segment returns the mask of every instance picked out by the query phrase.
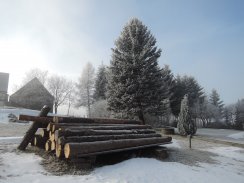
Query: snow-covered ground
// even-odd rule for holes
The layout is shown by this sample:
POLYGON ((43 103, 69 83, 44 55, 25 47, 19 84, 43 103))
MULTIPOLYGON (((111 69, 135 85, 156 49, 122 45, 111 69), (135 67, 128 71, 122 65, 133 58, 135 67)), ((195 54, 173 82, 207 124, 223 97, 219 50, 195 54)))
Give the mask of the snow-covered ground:
MULTIPOLYGON (((17 152, 14 150, 29 126, 31 124, 26 124, 8 123, 8 114, 12 113, 16 115, 22 114, 37 115, 38 111, 27 110, 23 109, 4 109, 0 108, 0 183, 21 183, 23 182, 34 183, 44 182, 75 183, 83 182, 92 183, 159 183, 163 182, 170 183, 190 183, 194 182, 203 183, 207 182, 216 183, 227 183, 231 182, 240 183, 244 183, 244 149, 224 145, 212 144, 202 141, 193 138, 193 149, 189 151, 187 144, 187 139, 181 138, 177 140, 173 139, 173 143, 166 145, 169 150, 170 157, 164 161, 160 161, 152 158, 133 158, 114 165, 109 165, 94 169, 89 175, 70 175, 56 176, 47 171, 42 164, 42 158, 34 153, 27 153, 17 152)), ((228 138, 239 139, 243 138, 243 132, 234 131, 230 133, 228 138)), ((219 130, 221 135, 227 136, 227 131, 219 130)), ((206 131, 211 134, 217 131, 210 131, 206 131)))
POLYGON ((244 132, 238 132, 240 133, 235 133, 228 136, 229 137, 235 139, 243 139, 244 141, 244 132))
MULTIPOLYGON (((65 183, 77 183, 81 182, 94 183, 158 183, 164 182, 171 183, 189 183, 193 182, 204 183, 208 182, 215 183, 227 183, 232 182, 239 183, 243 183, 244 177, 244 156, 243 149, 234 147, 228 147, 217 147, 203 150, 207 152, 209 151, 216 154, 215 158, 218 162, 214 164, 203 163, 199 163, 198 166, 193 166, 187 165, 177 162, 160 161, 155 159, 147 158, 135 158, 113 165, 106 166, 99 168, 97 168, 88 175, 71 175, 55 176, 48 173, 40 164, 43 159, 32 153, 19 153, 11 152, 1 153, 0 158, 0 183, 20 183, 24 182, 35 183, 43 182, 48 183, 54 182, 65 183)), ((176 140, 174 140, 172 145, 167 145, 169 149, 176 149, 181 150, 181 144, 176 140)))
POLYGON ((237 143, 244 144, 244 131, 237 130, 231 129, 215 129, 203 128, 199 128, 197 131, 197 135, 205 137, 212 138, 214 139, 227 141, 237 143))

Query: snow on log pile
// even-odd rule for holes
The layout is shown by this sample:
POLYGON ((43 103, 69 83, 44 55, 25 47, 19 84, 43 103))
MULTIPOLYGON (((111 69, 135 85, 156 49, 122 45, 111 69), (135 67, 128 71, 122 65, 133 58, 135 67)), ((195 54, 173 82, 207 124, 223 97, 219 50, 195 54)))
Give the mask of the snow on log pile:
MULTIPOLYGON (((156 147, 160 145, 171 143, 172 137, 163 137, 155 132, 150 125, 142 125, 140 121, 133 120, 115 119, 87 118, 62 117, 58 116, 53 117, 45 116, 47 112, 46 110, 44 115, 41 111, 39 116, 20 115, 19 120, 33 121, 34 130, 30 128, 27 133, 28 139, 23 139, 24 142, 30 142, 34 145, 44 149, 48 152, 56 154, 56 158, 69 160, 73 162, 83 162, 83 160, 93 160, 97 155, 139 149, 144 149, 150 147, 156 147), (32 133, 37 131, 39 127, 39 135, 32 133)), ((25 148, 22 147, 18 149, 24 150, 25 148)))

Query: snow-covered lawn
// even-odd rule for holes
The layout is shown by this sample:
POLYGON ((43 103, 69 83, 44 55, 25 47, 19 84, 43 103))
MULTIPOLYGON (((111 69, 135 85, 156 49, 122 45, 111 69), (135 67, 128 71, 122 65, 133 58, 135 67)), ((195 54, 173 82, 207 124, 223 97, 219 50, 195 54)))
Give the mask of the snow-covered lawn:
MULTIPOLYGON (((208 182, 215 183, 227 183, 231 182, 238 183, 243 183, 244 177, 244 153, 243 149, 234 147, 217 147, 203 150, 207 152, 209 151, 217 154, 218 156, 214 157, 219 162, 215 164, 201 163, 196 166, 185 165, 178 162, 170 162, 164 161, 164 162, 149 158, 135 158, 113 165, 106 166, 99 168, 97 168, 88 175, 71 175, 55 176, 45 171, 43 167, 40 164, 42 160, 40 157, 31 153, 19 153, 11 152, 1 153, 0 158, 0 183, 23 183, 21 182, 35 183, 43 182, 48 183, 54 182, 65 183, 76 183, 80 182, 97 183, 159 183, 163 182, 170 183, 189 183, 193 182, 204 183, 208 182)), ((180 142, 179 144, 175 139, 172 145, 167 145, 169 149, 181 150, 180 142)))
POLYGON ((227 136, 234 139, 244 139, 244 132, 240 132, 238 133, 234 133, 234 134, 227 136))

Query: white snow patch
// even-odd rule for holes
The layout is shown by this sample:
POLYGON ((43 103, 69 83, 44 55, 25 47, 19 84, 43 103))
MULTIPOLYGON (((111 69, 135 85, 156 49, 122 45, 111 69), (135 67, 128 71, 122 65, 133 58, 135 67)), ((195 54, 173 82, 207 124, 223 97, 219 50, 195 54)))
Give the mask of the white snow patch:
POLYGON ((78 176, 71 175, 59 176, 53 176, 46 172, 40 164, 41 158, 33 154, 27 154, 5 153, 0 155, 3 164, 0 169, 0 180, 4 183, 15 183, 30 182, 37 183, 41 182, 50 183, 56 182, 63 183, 80 183, 84 182, 89 183, 145 183, 159 183, 163 182, 172 183, 191 183, 195 182, 202 183, 208 182, 221 183, 226 183, 230 182, 241 183, 243 182, 243 175, 239 174, 235 171, 233 171, 233 165, 229 165, 223 169, 222 166, 209 164, 202 164, 201 167, 188 166, 175 162, 162 162, 154 159, 146 158, 135 158, 116 164, 95 169, 90 175, 78 176))
POLYGON ((7 140, 18 139, 23 138, 23 136, 21 137, 0 137, 0 140, 7 140))
POLYGON ((219 155, 220 156, 231 158, 237 161, 242 161, 244 164, 244 149, 236 147, 229 146, 227 147, 217 147, 209 149, 207 149, 207 151, 212 152, 219 155))
POLYGON ((234 139, 244 139, 244 132, 240 132, 238 133, 234 133, 234 134, 227 136, 234 139))

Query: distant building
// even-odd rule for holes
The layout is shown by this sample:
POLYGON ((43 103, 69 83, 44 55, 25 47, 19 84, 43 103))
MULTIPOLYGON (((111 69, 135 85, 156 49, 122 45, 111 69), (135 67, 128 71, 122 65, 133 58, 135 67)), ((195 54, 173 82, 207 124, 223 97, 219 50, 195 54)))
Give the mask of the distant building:
POLYGON ((9 75, 8 73, 4 73, 0 72, 0 106, 4 106, 7 102, 8 98, 7 90, 8 91, 9 75))
POLYGON ((18 107, 26 108, 35 110, 39 110, 45 105, 47 105, 52 108, 53 106, 54 97, 53 97, 40 81, 36 78, 34 78, 21 88, 13 94, 11 95, 9 99, 9 103, 11 106, 18 107))

